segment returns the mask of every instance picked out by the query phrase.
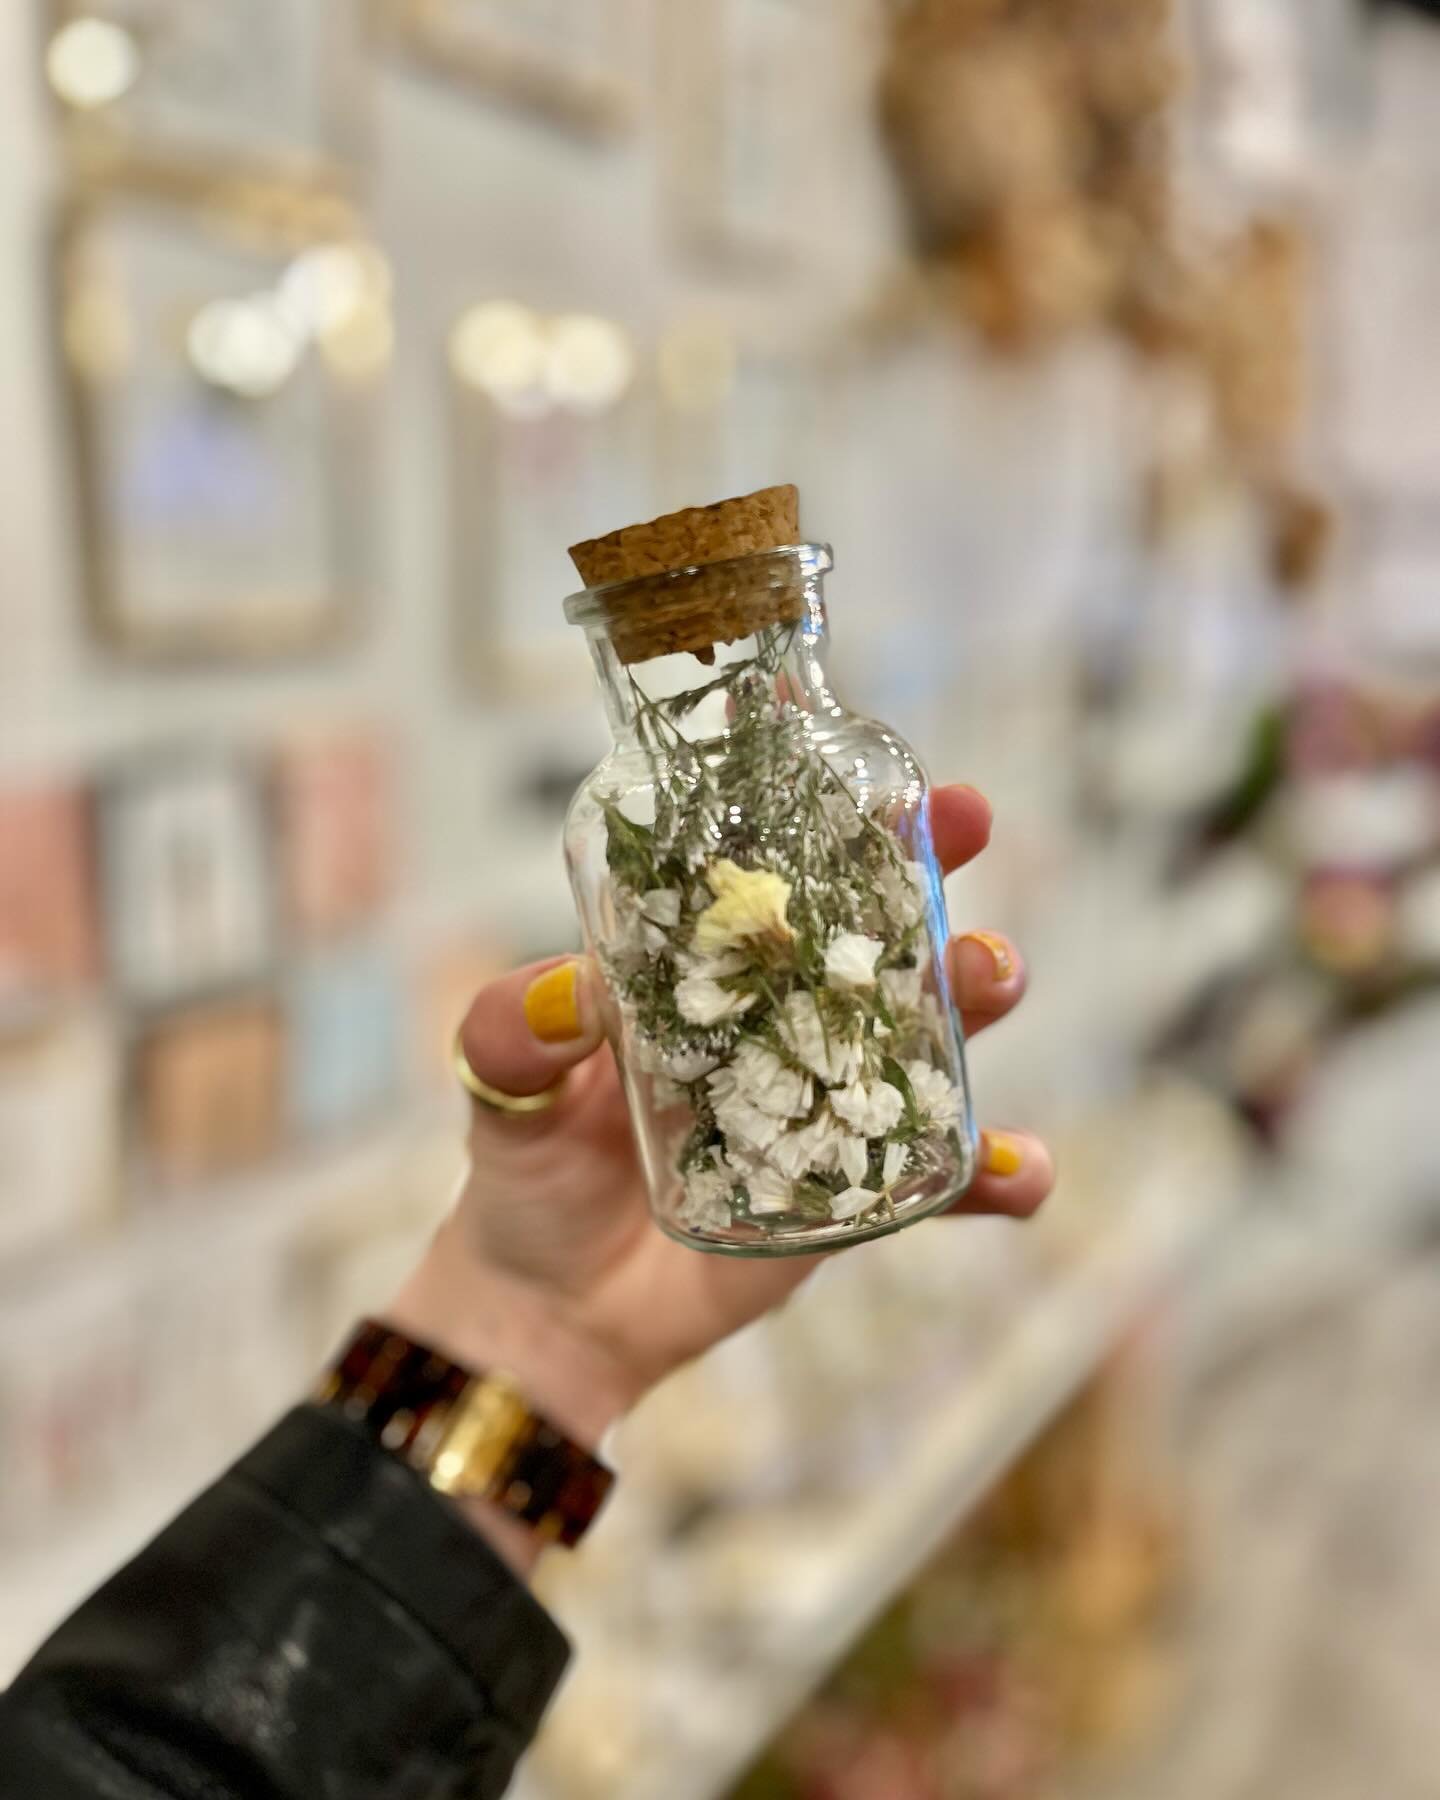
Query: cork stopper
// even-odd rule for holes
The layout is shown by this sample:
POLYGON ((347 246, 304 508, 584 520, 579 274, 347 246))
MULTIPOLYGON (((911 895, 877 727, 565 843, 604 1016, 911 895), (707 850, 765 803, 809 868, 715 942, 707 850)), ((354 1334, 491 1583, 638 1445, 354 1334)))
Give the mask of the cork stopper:
POLYGON ((699 654, 773 624, 800 618, 805 608, 803 584, 797 571, 781 566, 759 566, 744 560, 799 543, 798 490, 788 483, 704 506, 688 508, 574 545, 569 553, 587 588, 617 586, 618 591, 604 599, 612 641, 621 660, 628 664, 679 651, 699 654))

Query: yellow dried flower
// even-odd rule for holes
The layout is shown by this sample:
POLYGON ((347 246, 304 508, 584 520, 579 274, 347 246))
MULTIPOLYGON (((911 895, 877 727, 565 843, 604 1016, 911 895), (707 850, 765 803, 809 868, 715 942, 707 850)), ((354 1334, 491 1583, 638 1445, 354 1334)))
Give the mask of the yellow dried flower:
POLYGON ((713 904, 701 913, 696 923, 694 942, 698 949, 709 954, 761 939, 787 944, 795 936, 786 916, 792 886, 772 871, 746 871, 728 859, 718 859, 706 870, 706 881, 716 898, 713 904))

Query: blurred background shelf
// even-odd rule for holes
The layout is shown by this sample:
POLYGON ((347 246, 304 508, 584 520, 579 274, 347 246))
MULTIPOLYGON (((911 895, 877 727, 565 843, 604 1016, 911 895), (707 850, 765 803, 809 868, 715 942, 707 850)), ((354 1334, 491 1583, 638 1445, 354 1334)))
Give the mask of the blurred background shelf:
MULTIPOLYGON (((543 1735, 521 1790, 528 1800, 623 1790, 638 1800, 695 1800, 726 1792, 888 1601, 905 1586, 1123 1338, 1236 1230, 1247 1171, 1242 1148, 1222 1115, 1200 1096, 1175 1090, 1153 1094, 1125 1122, 1135 1164, 1113 1172, 1103 1222, 1066 1248, 1067 1234, 1087 1229, 1075 1216, 1097 1171, 1079 1140, 1076 1182, 1045 1228, 1052 1240, 1019 1278, 1004 1230, 981 1227, 959 1253, 972 1267, 950 1293, 957 1314, 992 1281, 1007 1297, 1003 1309, 972 1343, 941 1318, 933 1334, 931 1379, 922 1402, 881 1386, 853 1395, 831 1463, 823 1457, 794 1493, 753 1495, 666 1549, 637 1521, 612 1520, 596 1535, 593 1570, 553 1568, 544 1593, 576 1640, 578 1659, 554 1726, 543 1735), (628 1641, 623 1607, 587 1613, 587 1602, 633 1576, 664 1597, 639 1613, 628 1641), (645 1535, 647 1570, 628 1567, 621 1547, 630 1530, 645 1535)), ((913 1272, 921 1257, 941 1255, 940 1224, 896 1244, 893 1259, 913 1272)), ((663 1428, 686 1404, 683 1388, 641 1441, 653 1463, 663 1428)), ((647 1487, 652 1470, 621 1462, 627 1478, 647 1487)), ((748 1398, 738 1383, 727 1402, 744 1417, 748 1398)), ((791 1443, 804 1430, 791 1415, 791 1443)))
MULTIPOLYGON (((996 807, 992 847, 947 885, 953 921, 1009 933, 1032 974, 1025 1007, 970 1047, 982 1123, 1035 1125, 1061 1145, 1059 1196, 1034 1225, 964 1219, 836 1260, 783 1312, 665 1385, 627 1426, 619 1497, 580 1557, 546 1565, 540 1584, 582 1652, 523 1778, 533 1800, 715 1800, 794 1711, 844 1746, 839 1765, 799 1771, 784 1800, 1173 1800, 1328 1792, 1314 1759, 1287 1772, 1277 1734, 1337 1746, 1350 1714, 1400 1800, 1424 1800, 1440 1754, 1408 1687, 1305 1661, 1317 1568, 1365 1534, 1405 1563, 1405 1487, 1432 1495, 1425 1400, 1440 1153, 1433 1117, 1440 1024, 1440 382, 1432 344, 1440 244, 1437 9, 1393 0, 842 0, 562 0, 379 5, 368 0, 28 0, 0 9, 0 376, 17 445, 0 482, 11 570, 0 609, 0 1682, 44 1630, 292 1401, 346 1325, 391 1289, 454 1191, 464 1115, 444 1046, 482 980, 577 941, 558 837, 568 797, 609 739, 578 636, 562 624, 569 543, 671 508, 795 479, 809 532, 834 538, 834 676, 847 701, 897 723, 936 777, 974 781, 996 807), (940 1609, 920 1707, 941 1713, 959 1759, 939 1774, 843 1686, 847 1655, 910 1591, 940 1609), (1194 1684, 1175 1708, 1195 1761, 1083 1770, 1086 1735, 1169 1630, 1195 1650, 1194 1684), (1025 1544, 1029 1641, 971 1631, 1009 1539, 964 1539, 1060 1440, 1059 1515, 1025 1544), (1162 1418, 1205 1464, 1122 1427, 1090 1458, 1066 1437, 1136 1339, 1162 1418), (1068 1706, 1084 1719, 1051 1767, 1017 1757, 1068 1706), (1272 1447, 1301 1547, 1271 1556, 1272 1447), (1151 1542, 1131 1461, 1177 1489, 1151 1542), (1233 1654, 1254 1585, 1275 1619, 1250 1661, 1233 1654), (1168 1553, 1170 1588, 1115 1621, 1168 1553), (1344 1388, 1345 1443, 1316 1369, 1344 1388), (1042 1639, 1079 1647, 1035 1676, 1042 1639)), ((1412 1631, 1395 1599, 1377 1669, 1412 1631)), ((1336 1558, 1364 1615, 1365 1557, 1336 1558)))

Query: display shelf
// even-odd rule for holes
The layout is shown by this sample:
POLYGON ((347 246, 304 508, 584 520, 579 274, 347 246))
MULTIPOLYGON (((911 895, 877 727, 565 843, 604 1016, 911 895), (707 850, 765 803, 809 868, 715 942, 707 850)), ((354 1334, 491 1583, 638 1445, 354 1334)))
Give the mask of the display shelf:
MULTIPOLYGON (((752 1552, 728 1565, 751 1591, 751 1610, 723 1577, 708 1588, 728 1587, 723 1624, 696 1619, 689 1633, 665 1634, 649 1657, 616 1640, 615 1622, 600 1609, 567 1617, 562 1585, 557 1606, 577 1645, 576 1671, 519 1790, 526 1800, 586 1800, 606 1792, 606 1767, 623 1761, 626 1800, 711 1800, 728 1789, 887 1601, 923 1567, 958 1523, 1096 1368, 1108 1351, 1234 1211, 1242 1165, 1223 1121, 1207 1119, 1208 1154, 1181 1128, 1166 1155, 1167 1123, 1181 1122, 1164 1106, 1145 1134, 1147 1167, 1129 1170, 1131 1191, 1093 1241, 1065 1257, 1043 1258, 1029 1292, 945 1396, 912 1416, 889 1452, 885 1473, 828 1506, 815 1498, 736 1521, 752 1552)), ((681 1568, 682 1555, 660 1584, 678 1607, 706 1586, 700 1570, 681 1568)))
POLYGON ((0 1270, 0 1332, 11 1316, 70 1285, 102 1278, 126 1279, 129 1275, 163 1268, 170 1257, 213 1240, 218 1232, 260 1243, 277 1233, 292 1234, 301 1223, 322 1223, 362 1196, 384 1190, 408 1161, 426 1156, 445 1134, 458 1145, 463 1133, 463 1108, 451 1094, 404 1108, 344 1141, 278 1158, 251 1172, 201 1184, 142 1205, 118 1227, 38 1251, 0 1270))

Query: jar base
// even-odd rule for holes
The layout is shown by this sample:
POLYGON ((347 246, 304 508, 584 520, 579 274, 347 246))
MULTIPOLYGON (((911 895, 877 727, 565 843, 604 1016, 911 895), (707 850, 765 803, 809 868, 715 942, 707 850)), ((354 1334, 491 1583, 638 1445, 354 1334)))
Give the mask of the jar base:
POLYGON ((890 1235, 949 1210, 969 1191, 977 1168, 973 1156, 968 1171, 933 1195, 921 1195, 897 1208, 894 1216, 861 1226, 849 1221, 836 1221, 829 1225, 802 1224, 788 1234, 781 1230, 763 1232, 756 1226, 753 1239, 709 1237, 657 1218, 656 1225, 671 1239, 701 1253, 753 1259, 827 1254, 890 1235))

